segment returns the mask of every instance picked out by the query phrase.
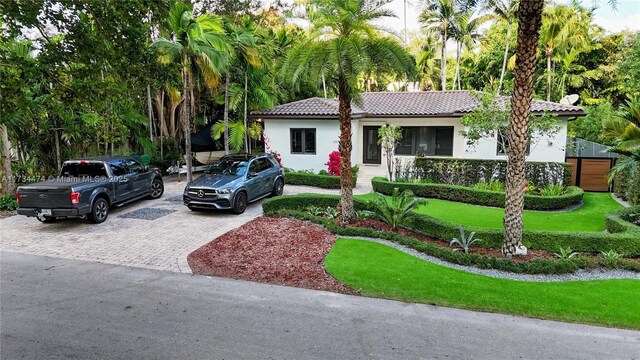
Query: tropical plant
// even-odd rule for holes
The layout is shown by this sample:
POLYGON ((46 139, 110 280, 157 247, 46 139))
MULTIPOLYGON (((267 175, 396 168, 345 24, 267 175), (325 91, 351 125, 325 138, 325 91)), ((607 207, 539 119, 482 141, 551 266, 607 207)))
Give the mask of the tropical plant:
POLYGON ((553 255, 562 260, 570 260, 575 257, 578 254, 569 247, 565 248, 564 247, 560 247, 558 253, 553 253, 553 255))
POLYGON ((448 39, 451 37, 452 28, 455 21, 455 16, 456 12, 453 0, 436 0, 428 2, 424 10, 420 15, 419 20, 428 33, 437 35, 441 44, 440 48, 441 52, 440 63, 441 90, 446 90, 446 77, 447 73, 446 66, 446 47, 448 39))
POLYGON ((193 94, 198 75, 202 78, 207 86, 211 88, 219 82, 221 75, 228 66, 229 56, 229 48, 225 40, 225 35, 222 20, 214 15, 207 13, 194 18, 192 5, 179 1, 174 1, 171 5, 168 23, 172 33, 171 39, 160 37, 153 44, 159 51, 164 62, 172 62, 180 64, 181 68, 184 101, 182 109, 185 143, 185 157, 187 168, 187 181, 192 181, 191 139, 190 138, 195 100, 193 94))
POLYGON ((380 194, 376 194, 376 198, 368 202, 368 209, 367 214, 371 217, 376 218, 386 223, 393 229, 405 224, 415 216, 415 209, 422 204, 426 204, 426 201, 417 199, 410 190, 406 190, 400 193, 398 188, 394 188, 392 195, 388 197, 380 194))
POLYGON ((379 128, 378 133, 378 144, 380 144, 383 152, 385 155, 387 164, 388 178, 390 182, 392 179, 394 167, 395 153, 396 147, 399 141, 402 137, 402 133, 400 127, 393 125, 384 125, 379 128))
POLYGON ((340 156, 340 152, 336 151, 334 151, 329 154, 329 159, 327 163, 326 163, 328 175, 333 176, 340 176, 340 163, 341 165, 340 156))
POLYGON ((237 151, 242 150, 245 146, 245 137, 247 132, 242 120, 238 120, 229 122, 225 124, 225 120, 220 120, 211 127, 211 136, 213 140, 218 140, 224 135, 226 130, 227 135, 226 140, 227 146, 237 151))
POLYGON ((12 211, 16 209, 17 209, 18 205, 15 196, 11 194, 8 194, 1 197, 0 198, 0 210, 8 211, 12 211))
POLYGON ((367 6, 364 0, 312 0, 308 5, 305 14, 306 18, 311 24, 309 40, 290 51, 283 66, 283 70, 294 84, 310 75, 318 81, 324 80, 338 94, 338 103, 340 131, 339 149, 341 157, 341 198, 340 205, 343 223, 349 223, 355 216, 352 187, 351 154, 352 147, 351 134, 351 107, 353 101, 359 101, 358 79, 360 75, 374 68, 385 69, 388 73, 410 78, 415 72, 415 61, 396 39, 380 36, 378 29, 370 22, 382 17, 394 15, 391 12, 367 6))
POLYGON ((315 216, 323 216, 324 214, 324 209, 318 206, 317 206, 312 205, 305 208, 305 212, 315 216))
POLYGON ((324 215, 325 215, 330 218, 334 219, 339 217, 340 215, 340 213, 336 208, 332 207, 326 207, 324 210, 324 215))
POLYGON ((481 37, 480 26, 489 18, 485 17, 474 17, 473 11, 464 12, 456 13, 452 31, 452 37, 456 42, 456 63, 453 87, 455 90, 456 84, 459 91, 461 88, 460 65, 462 51, 466 49, 472 49, 474 45, 480 41, 481 37))
POLYGON ((509 54, 511 38, 511 34, 513 26, 517 21, 517 12, 519 4, 519 0, 487 0, 485 4, 485 10, 489 10, 493 12, 495 16, 507 24, 507 30, 505 40, 505 47, 499 81, 496 91, 496 95, 500 95, 503 84, 506 71, 509 54))
POLYGON ((359 219, 365 219, 369 217, 369 213, 365 210, 357 210, 356 213, 356 217, 359 219))
POLYGON ((487 182, 480 182, 473 185, 473 188, 482 190, 486 190, 500 192, 504 192, 505 188, 503 183, 497 180, 491 180, 487 182))
POLYGON ((640 167, 640 98, 631 98, 622 109, 623 117, 613 117, 607 118, 602 121, 603 129, 603 136, 610 137, 615 144, 608 150, 619 154, 624 155, 611 170, 609 176, 609 181, 612 182, 616 175, 628 170, 633 170, 640 167))
POLYGON ((600 253, 603 259, 604 264, 612 267, 618 264, 622 258, 622 254, 621 254, 614 250, 609 250, 607 251, 601 251, 600 253))
POLYGON ((564 194, 568 190, 562 185, 549 185, 538 190, 541 196, 545 196, 549 197, 554 196, 559 196, 564 194))
POLYGON ((463 251, 467 254, 469 253, 469 248, 476 242, 482 241, 481 239, 475 238, 475 232, 472 232, 467 235, 462 227, 459 227, 460 238, 453 238, 450 242, 450 246, 456 245, 460 246, 463 251))

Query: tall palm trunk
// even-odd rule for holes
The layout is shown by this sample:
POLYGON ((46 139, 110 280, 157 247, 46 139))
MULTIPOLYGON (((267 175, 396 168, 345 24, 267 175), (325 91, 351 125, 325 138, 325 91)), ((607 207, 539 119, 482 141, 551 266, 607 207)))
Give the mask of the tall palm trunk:
POLYGON ((506 41, 502 67, 501 72, 500 78, 498 86, 496 93, 496 95, 500 95, 500 94, 504 80, 508 60, 508 56, 510 47, 510 40, 511 36, 512 24, 513 23, 509 22, 507 29, 506 41))
POLYGON ((158 90, 155 95, 155 99, 156 111, 158 119, 160 131, 160 136, 168 136, 169 132, 165 118, 164 103, 165 102, 164 91, 158 90))
POLYGON ((249 140, 248 121, 247 123, 248 115, 247 105, 248 103, 248 70, 246 67, 244 73, 245 77, 244 90, 244 114, 245 142, 245 152, 248 153, 250 152, 249 145, 249 140))
POLYGON ((153 108, 152 104, 151 91, 150 84, 147 84, 147 105, 148 109, 149 127, 149 131, 150 139, 153 143, 154 134, 153 129, 154 122, 153 121, 153 108))
POLYGON ((189 69, 190 67, 185 63, 182 74, 183 80, 183 91, 185 99, 182 109, 184 135, 185 143, 185 159, 187 170, 187 182, 192 182, 192 170, 191 147, 191 108, 190 110, 191 101, 190 97, 191 93, 190 89, 191 85, 191 79, 189 69))
POLYGON ((444 91, 446 90, 446 50, 447 32, 446 28, 444 29, 443 38, 441 52, 441 90, 444 91))
POLYGON ((351 156, 352 147, 351 130, 351 99, 349 95, 347 81, 344 75, 339 75, 338 80, 338 85, 340 133, 339 149, 340 155, 340 172, 341 198, 340 202, 342 217, 342 224, 350 223, 355 218, 355 212, 353 200, 352 181, 351 156))
POLYGON ((461 43, 459 42, 457 43, 456 56, 456 68, 455 73, 454 88, 454 90, 457 83, 457 85, 458 90, 461 90, 460 77, 460 63, 461 43))
POLYGON ((533 82, 536 66, 536 54, 544 0, 520 1, 519 8, 519 25, 517 39, 516 64, 514 73, 515 79, 515 86, 511 101, 511 116, 509 126, 509 147, 507 165, 505 206, 503 254, 509 257, 515 253, 516 247, 520 245, 522 240, 523 223, 524 194, 526 185, 525 170, 525 161, 533 87, 533 82))
POLYGON ((2 143, 2 190, 3 194, 13 194, 15 190, 15 186, 13 177, 12 173, 11 156, 11 145, 8 134, 8 130, 5 124, 0 124, 0 136, 2 143))
POLYGON ((547 67, 547 80, 546 99, 547 101, 551 101, 551 93, 552 73, 552 65, 551 52, 548 48, 546 53, 547 67))
POLYGON ((224 120, 224 143, 225 155, 229 155, 229 95, 230 79, 229 81, 230 74, 227 74, 225 81, 225 89, 224 120))

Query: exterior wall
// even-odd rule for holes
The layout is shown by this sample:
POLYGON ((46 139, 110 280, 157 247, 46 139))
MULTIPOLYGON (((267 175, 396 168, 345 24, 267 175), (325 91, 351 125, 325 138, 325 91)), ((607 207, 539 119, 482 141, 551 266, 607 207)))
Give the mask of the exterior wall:
MULTIPOLYGON (((567 131, 567 120, 562 119, 559 124, 561 128, 558 133, 552 136, 543 136, 534 134, 530 149, 530 153, 526 160, 534 162, 565 162, 565 154, 567 131)), ((473 146, 464 145, 465 147, 464 158, 479 159, 495 159, 506 160, 506 155, 497 155, 497 140, 494 138, 486 138, 481 140, 473 146)))
MULTIPOLYGON (((328 162, 330 152, 338 151, 339 135, 340 133, 338 120, 322 119, 315 120, 311 119, 290 119, 286 120, 274 119, 264 119, 264 128, 269 140, 271 149, 281 154, 283 166, 297 170, 309 170, 318 171, 327 169, 325 163, 328 162), (290 129, 294 128, 306 128, 316 129, 316 154, 291 154, 290 129)), ((359 132, 357 128, 357 120, 352 121, 352 136, 354 144, 360 143, 359 137, 359 132)), ((356 160, 355 153, 352 153, 352 163, 356 165, 356 160)))
MULTIPOLYGON (((324 169, 330 153, 338 149, 339 135, 339 126, 337 120, 291 119, 287 120, 273 119, 264 119, 265 129, 270 141, 271 148, 281 154, 284 166, 298 170, 310 169, 317 171, 324 169), (316 154, 291 154, 290 133, 291 128, 316 128, 316 154)), ((454 126, 453 158, 488 159, 506 159, 506 155, 497 155, 497 142, 495 138, 482 139, 474 146, 468 146, 464 138, 460 133, 464 128, 459 118, 366 118, 352 120, 352 164, 357 164, 361 167, 376 167, 376 165, 367 164, 363 165, 363 126, 381 126, 385 124, 391 124, 399 126, 454 126)), ((561 130, 553 136, 539 136, 533 141, 527 161, 554 162, 564 162, 567 131, 567 120, 561 120, 561 130)), ((386 158, 383 153, 380 167, 386 170, 386 158)), ((414 158, 411 156, 399 156, 396 158, 414 158)))

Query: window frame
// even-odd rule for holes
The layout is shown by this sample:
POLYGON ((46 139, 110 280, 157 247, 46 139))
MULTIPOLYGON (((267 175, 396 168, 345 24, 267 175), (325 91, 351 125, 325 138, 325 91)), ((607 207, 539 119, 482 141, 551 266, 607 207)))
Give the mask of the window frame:
POLYGON ((290 154, 303 155, 317 155, 317 135, 316 128, 290 128, 290 154), (301 152, 294 151, 293 136, 294 132, 298 131, 302 132, 301 133, 301 152), (306 132, 313 132, 314 144, 314 151, 312 152, 306 151, 306 132))
MULTIPOLYGON (((415 156, 418 154, 424 154, 418 150, 419 138, 421 129, 426 129, 428 148, 432 150, 423 155, 437 157, 453 157, 455 142, 455 126, 442 125, 444 126, 410 126, 402 127, 402 131, 408 131, 411 135, 411 149, 409 154, 404 154, 398 153, 398 146, 396 149, 395 156, 415 156), (437 145, 437 135, 436 131, 439 129, 452 129, 451 146, 451 152, 447 155, 436 155, 437 145)), ((401 142, 406 139, 403 138, 399 141, 401 142)))

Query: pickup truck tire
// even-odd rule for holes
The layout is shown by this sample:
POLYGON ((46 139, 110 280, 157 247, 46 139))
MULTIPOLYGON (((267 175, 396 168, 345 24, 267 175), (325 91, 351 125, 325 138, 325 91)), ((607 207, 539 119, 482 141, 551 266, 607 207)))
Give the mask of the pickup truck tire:
POLYGON ((233 205, 232 212, 236 214, 242 214, 246 210, 248 197, 247 199, 247 193, 243 191, 240 191, 235 197, 234 203, 233 205))
POLYGON ((88 215, 88 218, 91 222, 96 224, 104 222, 107 219, 109 211, 109 205, 106 199, 102 198, 103 197, 99 197, 94 200, 91 211, 88 215))
POLYGON ((160 198, 163 194, 164 190, 164 188, 162 180, 155 178, 152 182, 150 189, 150 193, 149 198, 152 199, 156 199, 160 198))

